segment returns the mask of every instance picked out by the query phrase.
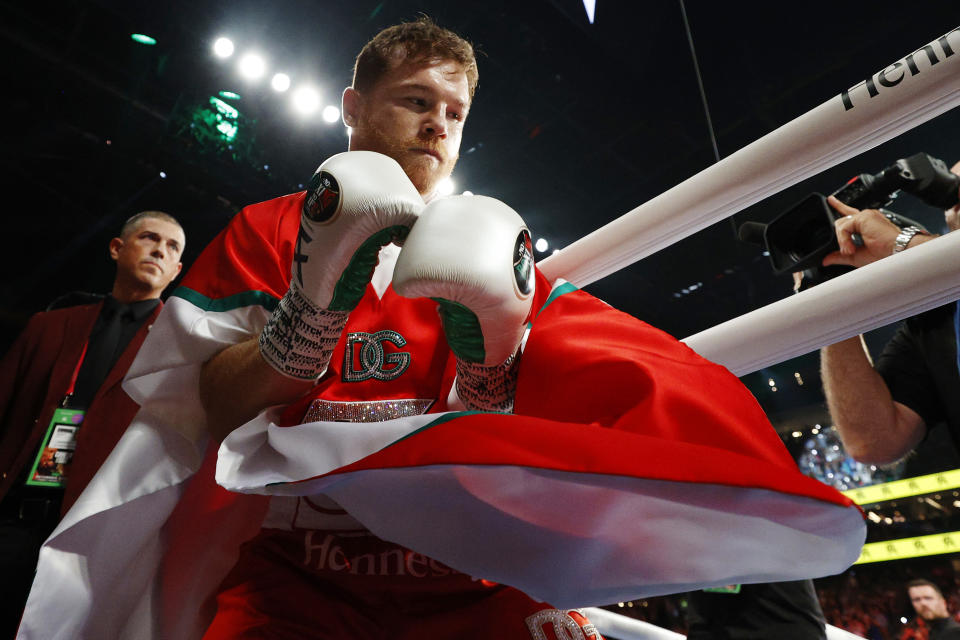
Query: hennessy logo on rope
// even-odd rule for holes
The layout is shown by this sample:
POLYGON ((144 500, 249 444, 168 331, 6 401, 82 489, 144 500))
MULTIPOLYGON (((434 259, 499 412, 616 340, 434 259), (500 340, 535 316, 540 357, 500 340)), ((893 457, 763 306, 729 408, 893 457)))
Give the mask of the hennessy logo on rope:
POLYGON ((372 378, 383 381, 393 380, 406 371, 411 361, 411 353, 405 352, 385 353, 384 344, 389 343, 397 347, 406 346, 406 341, 397 331, 383 330, 372 334, 363 332, 352 332, 347 335, 342 373, 342 381, 347 382, 359 382, 372 378), (359 369, 354 365, 359 364, 359 369))
POLYGON ((939 38, 935 41, 923 46, 901 60, 894 63, 874 75, 846 90, 842 91, 840 96, 846 112, 855 107, 849 93, 860 85, 865 85, 870 99, 879 95, 877 84, 886 88, 891 88, 899 84, 906 76, 905 64, 912 77, 922 72, 917 63, 917 57, 921 52, 925 54, 930 66, 936 65, 941 59, 937 54, 934 44, 938 44, 943 54, 943 59, 952 56, 955 52, 948 39, 951 35, 960 34, 960 28, 956 28, 939 38))

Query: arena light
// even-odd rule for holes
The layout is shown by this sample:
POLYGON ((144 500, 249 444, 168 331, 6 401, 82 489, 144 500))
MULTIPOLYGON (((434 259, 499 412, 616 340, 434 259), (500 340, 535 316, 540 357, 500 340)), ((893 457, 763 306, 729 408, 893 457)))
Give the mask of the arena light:
POLYGON ((437 186, 436 190, 439 196, 448 196, 452 194, 455 190, 455 183, 449 176, 440 181, 437 186))
POLYGON ((535 249, 539 252, 546 252, 549 246, 547 240, 543 238, 538 238, 535 244, 535 249))
POLYGON ((287 91, 291 84, 290 78, 287 74, 281 73, 276 73, 271 80, 271 87, 276 91, 281 93, 287 91))
POLYGON ((241 58, 238 64, 238 69, 243 76, 249 79, 256 79, 262 76, 266 69, 266 64, 262 57, 253 53, 248 53, 241 58))
POLYGON ((220 37, 214 42, 213 49, 216 56, 225 59, 230 57, 234 51, 234 45, 232 41, 225 37, 220 37))
POLYGON ((294 91, 292 98, 295 109, 302 114, 308 115, 316 111, 320 103, 320 97, 318 92, 312 87, 301 87, 294 91))
POLYGON ((140 44, 151 46, 156 45, 157 41, 152 37, 148 35, 144 34, 136 33, 131 34, 131 39, 136 42, 140 44))
POLYGON ((337 107, 332 105, 328 105, 323 109, 322 116, 324 120, 328 123, 333 123, 337 122, 340 118, 340 111, 337 107))
POLYGON ((593 25, 595 17, 596 0, 583 0, 583 4, 586 11, 589 23, 593 25))
POLYGON ((212 113, 216 131, 225 142, 232 142, 236 137, 239 127, 238 121, 239 113, 237 109, 220 99, 215 97, 210 97, 209 103, 213 108, 212 113))

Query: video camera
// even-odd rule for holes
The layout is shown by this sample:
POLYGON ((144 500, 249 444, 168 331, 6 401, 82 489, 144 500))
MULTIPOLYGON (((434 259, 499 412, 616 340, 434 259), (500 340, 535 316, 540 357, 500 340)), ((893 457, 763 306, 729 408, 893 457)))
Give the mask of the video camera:
MULTIPOLYGON (((827 203, 826 197, 819 193, 812 193, 769 223, 745 222, 738 229, 739 240, 763 246, 769 254, 773 270, 777 275, 804 270, 805 280, 822 281, 840 274, 831 267, 822 267, 821 262, 826 255, 839 249, 833 222, 842 216, 827 203)), ((960 176, 951 173, 944 162, 921 152, 902 160, 874 175, 861 174, 853 178, 832 194, 840 201, 858 209, 880 209, 888 219, 901 228, 912 225, 924 228, 921 224, 895 213, 884 210, 901 190, 916 196, 931 206, 947 209, 959 203, 960 176)), ((854 234, 853 242, 858 243, 858 235, 854 234)), ((839 268, 841 272, 850 268, 839 268)))

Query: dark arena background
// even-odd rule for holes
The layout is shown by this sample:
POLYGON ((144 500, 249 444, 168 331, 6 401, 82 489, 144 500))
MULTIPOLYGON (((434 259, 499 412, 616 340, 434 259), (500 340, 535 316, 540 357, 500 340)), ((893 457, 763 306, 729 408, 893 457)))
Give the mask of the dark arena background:
MULTIPOLYGON (((184 268, 242 206, 301 189, 319 163, 346 148, 347 137, 337 109, 357 51, 379 28, 424 14, 470 38, 479 52, 480 79, 450 190, 494 196, 522 214, 538 242, 536 257, 541 260, 958 26, 960 7, 955 1, 794 3, 598 0, 441 1, 369 0, 186 1, 2 1, 0 7, 3 101, 3 237, 0 324, 4 351, 32 314, 71 291, 105 292, 113 276, 106 245, 129 215, 144 209, 168 210, 182 221, 187 234, 184 268), (252 79, 240 72, 239 62, 253 52, 265 62, 262 76, 252 79), (233 41, 233 55, 218 57, 213 44, 223 36, 233 41), (277 72, 290 78, 283 92, 270 87, 277 72)), ((817 352, 744 376, 803 471, 844 491, 875 486, 856 498, 870 518, 869 543, 902 540, 841 575, 816 581, 828 623, 869 638, 907 638, 914 615, 902 587, 912 576, 933 579, 944 591, 952 612, 960 611, 960 558, 944 541, 916 544, 913 538, 960 530, 960 470, 960 462, 943 427, 935 427, 913 455, 888 469, 861 465, 845 454, 823 403, 817 352), (920 476, 919 480, 884 494, 876 485, 920 476)), ((951 165, 960 159, 960 112, 955 108, 907 133, 795 185, 586 288, 610 304, 681 338, 791 295, 791 278, 774 275, 762 248, 738 241, 735 230, 744 220, 769 221, 812 191, 831 193, 856 174, 877 172, 921 150, 951 165)), ((685 594, 611 605, 614 611, 683 633, 685 594)), ((942 212, 906 194, 890 206, 937 232, 944 231, 942 212)), ((892 333, 893 327, 872 332, 867 341, 878 349, 892 333)))

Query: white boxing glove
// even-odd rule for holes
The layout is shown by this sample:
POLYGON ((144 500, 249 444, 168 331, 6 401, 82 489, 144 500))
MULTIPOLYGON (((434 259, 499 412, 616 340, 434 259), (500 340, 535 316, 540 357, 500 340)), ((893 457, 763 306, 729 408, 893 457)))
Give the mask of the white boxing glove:
POLYGON ((530 235, 521 217, 512 209, 498 200, 482 196, 457 196, 434 201, 425 208, 404 244, 394 271, 393 287, 401 295, 407 297, 428 297, 437 301, 447 341, 457 360, 457 393, 469 409, 510 412, 516 383, 517 354, 533 300, 535 281, 530 235))
POLYGON ((332 156, 320 166, 310 180, 301 213, 301 222, 292 264, 290 287, 261 333, 259 342, 261 355, 276 370, 289 377, 306 380, 315 379, 324 372, 349 315, 361 299, 376 267, 380 248, 391 242, 402 243, 423 206, 423 200, 398 163, 388 156, 368 151, 352 151, 332 156))

